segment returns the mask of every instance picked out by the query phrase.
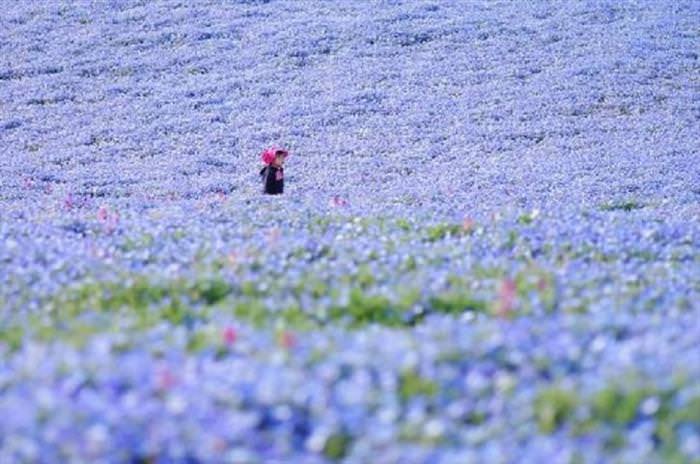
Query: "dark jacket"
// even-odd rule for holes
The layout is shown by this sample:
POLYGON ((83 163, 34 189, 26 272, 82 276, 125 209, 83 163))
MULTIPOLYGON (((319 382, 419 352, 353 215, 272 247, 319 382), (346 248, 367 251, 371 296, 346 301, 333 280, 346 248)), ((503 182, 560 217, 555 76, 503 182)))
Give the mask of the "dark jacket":
POLYGON ((278 167, 271 165, 269 165, 262 168, 260 172, 264 188, 264 193, 271 194, 282 194, 284 185, 284 174, 283 167, 278 167))

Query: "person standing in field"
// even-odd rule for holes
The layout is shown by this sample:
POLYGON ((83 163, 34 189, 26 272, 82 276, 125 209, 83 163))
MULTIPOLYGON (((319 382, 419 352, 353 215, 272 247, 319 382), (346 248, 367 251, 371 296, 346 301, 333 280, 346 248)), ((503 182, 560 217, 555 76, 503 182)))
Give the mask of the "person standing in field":
POLYGON ((263 151, 261 155, 262 160, 265 165, 261 170, 260 174, 263 185, 263 193, 268 194, 282 194, 284 187, 284 170, 283 165, 286 158, 289 154, 287 150, 280 148, 270 148, 263 151))

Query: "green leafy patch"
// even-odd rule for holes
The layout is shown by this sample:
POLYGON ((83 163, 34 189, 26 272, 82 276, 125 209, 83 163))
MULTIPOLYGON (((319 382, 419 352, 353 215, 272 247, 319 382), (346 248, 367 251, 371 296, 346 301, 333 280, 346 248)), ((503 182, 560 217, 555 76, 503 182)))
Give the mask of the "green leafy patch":
POLYGON ((609 387, 600 391, 594 396, 591 404, 593 416, 600 421, 623 425, 630 423, 638 414, 640 404, 650 393, 641 389, 632 389, 628 391, 613 387, 609 387))
POLYGON ((429 301, 430 308, 436 312, 451 314, 460 314, 467 311, 478 312, 487 312, 489 307, 488 302, 474 298, 471 294, 463 290, 454 289, 444 293, 431 297, 429 301))
POLYGON ((352 438, 349 434, 340 432, 332 435, 327 439, 323 449, 323 455, 332 460, 340 460, 346 456, 352 443, 352 438))
POLYGON ((579 398, 575 392, 557 387, 552 387, 541 391, 537 396, 534 403, 534 409, 538 425, 540 430, 545 433, 552 433, 565 423, 574 412, 579 402, 579 398))
POLYGON ((415 370, 407 370, 399 375, 399 396, 402 401, 407 401, 417 396, 424 396, 431 397, 437 394, 439 390, 439 385, 429 379, 425 379, 419 375, 415 370))
POLYGON ((428 227, 426 233, 425 240, 429 242, 434 242, 442 240, 449 237, 457 237, 469 234, 469 231, 459 224, 442 223, 443 224, 438 224, 428 227))
POLYGON ((376 295, 370 295, 366 293, 360 288, 354 288, 350 290, 349 302, 345 305, 336 305, 330 308, 329 314, 331 320, 340 320, 344 319, 349 320, 351 325, 356 326, 360 326, 372 323, 377 323, 385 325, 394 326, 400 325, 402 321, 401 315, 388 299, 382 296, 376 295))

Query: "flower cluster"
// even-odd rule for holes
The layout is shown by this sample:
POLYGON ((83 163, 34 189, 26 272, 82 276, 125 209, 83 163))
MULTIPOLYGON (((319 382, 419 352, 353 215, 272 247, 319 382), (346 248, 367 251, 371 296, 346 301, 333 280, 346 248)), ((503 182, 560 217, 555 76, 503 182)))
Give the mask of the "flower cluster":
POLYGON ((6 2, 0 21, 0 149, 0 338, 0 463, 137 462, 301 462, 502 463, 519 462, 692 462, 700 460, 700 193, 698 189, 697 8, 692 0, 633 3, 381 2, 251 1, 197 3, 170 0, 133 3, 6 2), (270 163, 276 142, 295 153, 282 197, 259 194, 257 154, 270 163))

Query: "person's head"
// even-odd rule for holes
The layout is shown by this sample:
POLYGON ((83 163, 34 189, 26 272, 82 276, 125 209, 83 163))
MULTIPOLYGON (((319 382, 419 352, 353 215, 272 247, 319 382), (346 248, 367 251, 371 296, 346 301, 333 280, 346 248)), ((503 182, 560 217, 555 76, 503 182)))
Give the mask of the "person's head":
POLYGON ((268 165, 272 165, 281 166, 288 155, 289 154, 287 150, 280 148, 268 148, 262 152, 261 157, 263 162, 268 165))
POLYGON ((288 153, 286 150, 280 149, 276 149, 275 154, 274 164, 278 166, 282 166, 285 160, 288 153))

